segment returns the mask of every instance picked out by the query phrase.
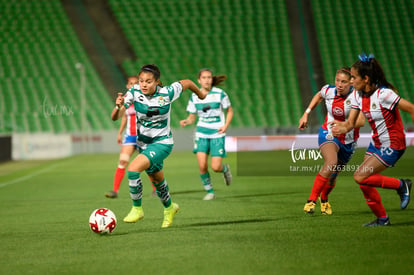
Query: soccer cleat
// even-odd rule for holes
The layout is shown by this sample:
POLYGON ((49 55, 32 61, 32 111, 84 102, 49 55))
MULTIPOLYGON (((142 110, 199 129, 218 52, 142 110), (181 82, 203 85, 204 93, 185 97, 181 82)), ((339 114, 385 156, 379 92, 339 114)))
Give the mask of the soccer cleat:
POLYGON ((118 196, 117 192, 116 192, 112 190, 107 192, 106 191, 105 196, 108 198, 117 198, 118 196))
POLYGON ((123 220, 124 222, 129 223, 134 223, 144 218, 144 213, 142 207, 137 206, 133 206, 129 213, 128 214, 123 220))
POLYGON ((400 199, 401 200, 400 207, 401 209, 405 209, 408 205, 410 201, 410 192, 412 185, 412 183, 410 179, 400 179, 402 183, 402 186, 398 189, 397 190, 398 195, 399 193, 400 199))
POLYGON ((162 224, 162 228, 166 228, 171 226, 175 215, 179 210, 180 209, 178 204, 174 203, 173 202, 170 206, 170 207, 164 209, 164 219, 162 224))
POLYGON ((378 218, 375 220, 369 223, 362 225, 365 227, 372 227, 383 226, 387 226, 391 225, 389 218, 387 217, 385 220, 378 218))
POLYGON ((330 204, 327 200, 326 202, 321 202, 321 214, 324 215, 331 215, 332 213, 332 209, 330 204))
POLYGON ((213 193, 208 193, 204 196, 203 200, 212 200, 216 198, 215 194, 213 193))
POLYGON ((313 214, 315 209, 315 204, 316 206, 315 202, 311 201, 310 201, 306 203, 304 207, 304 212, 309 214, 313 214))
POLYGON ((223 173, 225 183, 228 187, 231 184, 232 180, 232 176, 230 168, 230 165, 228 164, 223 164, 227 167, 227 171, 223 173))

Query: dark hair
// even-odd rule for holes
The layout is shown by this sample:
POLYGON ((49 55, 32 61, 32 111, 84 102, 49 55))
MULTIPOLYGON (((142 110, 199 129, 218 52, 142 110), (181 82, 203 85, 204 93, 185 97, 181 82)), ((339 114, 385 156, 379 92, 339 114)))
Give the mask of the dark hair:
POLYGON ((351 76, 350 67, 346 66, 339 68, 336 73, 339 74, 337 73, 342 73, 347 75, 350 79, 351 76))
MULTIPOLYGON (((211 77, 213 78, 212 85, 212 86, 216 86, 228 78, 227 77, 226 75, 214 75, 211 77)), ((198 78, 200 78, 201 74, 206 71, 211 73, 213 74, 212 69, 204 68, 200 70, 198 74, 198 78)))
POLYGON ((148 64, 143 66, 142 66, 139 73, 137 74, 139 75, 143 72, 148 72, 152 73, 155 79, 158 81, 161 75, 161 74, 160 70, 157 65, 153 64, 148 64))
POLYGON ((386 87, 391 89, 395 92, 398 92, 396 88, 390 83, 386 79, 385 74, 381 66, 376 58, 371 53, 368 57, 364 52, 359 57, 359 59, 352 66, 358 73, 363 79, 367 75, 369 78, 370 84, 374 84, 378 87, 386 87))

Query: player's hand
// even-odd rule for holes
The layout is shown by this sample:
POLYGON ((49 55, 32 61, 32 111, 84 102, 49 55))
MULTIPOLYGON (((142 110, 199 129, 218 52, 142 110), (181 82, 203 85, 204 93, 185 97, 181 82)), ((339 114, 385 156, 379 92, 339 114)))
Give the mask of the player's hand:
POLYGON ((224 133, 225 133, 226 129, 226 128, 227 127, 223 126, 218 129, 218 133, 221 133, 219 134, 224 133))
POLYGON ((307 128, 308 127, 307 122, 308 122, 308 118, 307 114, 304 114, 301 119, 300 119, 298 128, 301 130, 303 130, 307 128))
POLYGON ((185 120, 181 120, 180 123, 180 125, 182 128, 188 125, 186 118, 185 120))
POLYGON ((123 98, 122 93, 118 93, 117 95, 118 95, 116 99, 115 104, 120 108, 124 103, 124 96, 123 98))
POLYGON ((328 128, 329 126, 332 130, 332 135, 336 137, 342 134, 343 134, 347 133, 347 129, 345 125, 346 122, 334 120, 335 121, 331 121, 333 122, 328 123, 328 128))
POLYGON ((119 133, 118 132, 117 139, 117 143, 120 145, 122 145, 122 135, 119 133))

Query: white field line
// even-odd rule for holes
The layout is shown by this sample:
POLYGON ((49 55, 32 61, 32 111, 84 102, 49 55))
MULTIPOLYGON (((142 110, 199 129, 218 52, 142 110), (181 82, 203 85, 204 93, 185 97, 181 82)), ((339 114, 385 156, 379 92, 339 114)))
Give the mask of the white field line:
POLYGON ((0 188, 17 183, 27 180, 36 176, 47 172, 57 167, 58 166, 62 165, 62 163, 56 163, 58 164, 54 164, 41 170, 39 170, 35 172, 24 176, 19 178, 17 178, 7 182, 0 183, 0 188))

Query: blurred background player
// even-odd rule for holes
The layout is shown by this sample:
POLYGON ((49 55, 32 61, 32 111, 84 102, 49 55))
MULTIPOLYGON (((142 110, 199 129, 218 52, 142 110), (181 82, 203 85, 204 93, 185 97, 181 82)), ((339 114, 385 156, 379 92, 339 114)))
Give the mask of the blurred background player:
POLYGON ((383 206, 380 195, 376 188, 377 187, 396 190, 400 198, 400 208, 405 209, 408 205, 410 201, 410 194, 412 183, 410 179, 400 179, 383 176, 380 173, 389 167, 393 167, 404 152, 406 148, 405 132, 399 111, 400 110, 410 113, 412 121, 414 122, 414 104, 402 98, 397 94, 397 90, 392 84, 387 81, 383 70, 376 58, 372 55, 361 54, 356 62, 352 65, 351 72, 352 82, 355 89, 356 90, 351 98, 352 102, 352 109, 346 122, 338 121, 334 121, 332 131, 335 136, 339 136, 353 129, 355 126, 357 118, 360 112, 367 118, 372 130, 372 140, 368 148, 363 162, 354 173, 354 180, 359 184, 368 205, 377 218, 374 221, 364 224, 364 226, 385 226, 390 225, 390 220, 383 206))
POLYGON ((181 128, 193 124, 198 116, 198 120, 197 125, 193 152, 196 153, 199 167, 201 181, 207 194, 202 198, 205 200, 211 200, 215 198, 215 195, 208 170, 208 156, 211 155, 211 167, 213 171, 223 174, 226 185, 231 185, 232 177, 229 164, 222 164, 222 159, 226 157, 225 144, 225 133, 233 118, 233 110, 228 96, 225 91, 215 86, 224 81, 227 77, 224 75, 213 76, 211 69, 201 69, 198 75, 198 83, 200 84, 202 92, 208 93, 206 99, 200 99, 194 94, 190 97, 187 108, 189 115, 186 119, 180 121, 181 128), (226 116, 223 112, 226 111, 226 116))
POLYGON ((170 227, 173 221, 174 215, 178 212, 179 208, 178 204, 172 202, 169 191, 169 187, 164 177, 163 168, 163 162, 172 151, 173 143, 172 134, 170 128, 170 114, 172 102, 179 98, 179 97, 184 90, 189 89, 201 98, 205 98, 206 94, 200 91, 196 85, 190 80, 182 80, 165 87, 159 87, 159 82, 161 73, 159 69, 156 65, 150 64, 141 67, 138 77, 138 84, 134 85, 123 98, 122 94, 118 94, 116 101, 116 105, 111 114, 112 121, 119 119, 130 105, 134 105, 137 116, 139 131, 137 142, 139 150, 138 156, 132 160, 128 167, 128 175, 130 194, 133 206, 128 214, 124 219, 124 222, 131 223, 136 222, 144 217, 144 212, 142 206, 142 185, 140 174, 145 170, 156 189, 157 194, 164 207, 164 218, 161 228, 170 227))
MULTIPOLYGON (((132 104, 125 112, 124 116, 122 116, 121 124, 118 132, 117 139, 117 143, 121 145, 121 149, 118 166, 115 172, 113 184, 113 188, 114 189, 104 194, 107 198, 118 198, 118 191, 125 174, 125 170, 133 153, 135 152, 137 148, 136 144, 137 134, 137 123, 135 110, 132 104), (122 137, 124 131, 125 129, 125 135, 122 137)), ((138 78, 139 77, 135 76, 128 77, 126 87, 129 91, 134 85, 138 83, 138 78)))
MULTIPOLYGON (((332 215, 332 209, 328 200, 328 196, 336 184, 336 179, 341 168, 348 163, 354 153, 356 142, 359 136, 359 128, 357 128, 345 134, 335 137, 332 135, 329 123, 335 120, 345 121, 347 118, 351 109, 351 104, 350 97, 353 91, 351 84, 351 75, 349 67, 343 67, 337 70, 335 78, 335 86, 330 85, 326 85, 314 96, 299 122, 299 129, 304 130, 307 126, 309 113, 319 104, 324 100, 326 105, 327 113, 324 124, 320 128, 318 141, 320 150, 324 160, 324 165, 318 173, 315 178, 311 193, 303 209, 307 213, 313 214, 315 209, 316 201, 320 195, 321 203, 321 214, 332 215)), ((364 118, 361 114, 357 127, 361 127, 364 125, 364 118)))

